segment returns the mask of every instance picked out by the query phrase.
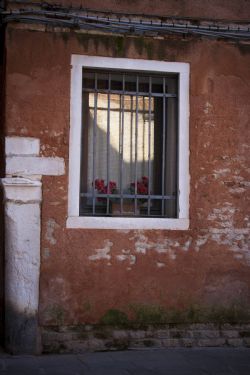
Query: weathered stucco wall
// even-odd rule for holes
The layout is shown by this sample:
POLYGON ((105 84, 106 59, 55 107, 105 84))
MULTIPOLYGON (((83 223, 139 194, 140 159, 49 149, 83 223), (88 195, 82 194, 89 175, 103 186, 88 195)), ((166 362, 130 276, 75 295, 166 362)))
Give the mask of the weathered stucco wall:
POLYGON ((82 34, 16 30, 9 25, 6 38, 7 51, 6 102, 6 127, 8 135, 20 135, 40 138, 42 155, 63 157, 68 167, 70 84, 70 54, 82 54, 188 62, 191 70, 190 99, 190 170, 191 180, 190 213, 191 224, 189 231, 127 231, 66 229, 68 182, 68 175, 56 177, 43 177, 42 232, 40 295, 40 324, 73 324, 98 321, 108 309, 115 308, 129 312, 129 306, 136 304, 158 305, 183 309, 188 308, 192 305, 205 306, 230 306, 234 304, 245 307, 250 305, 250 268, 249 229, 247 197, 249 164, 249 146, 246 139, 249 135, 250 87, 250 46, 231 42, 192 38, 183 39, 170 37, 161 40, 144 38, 97 36, 82 34))

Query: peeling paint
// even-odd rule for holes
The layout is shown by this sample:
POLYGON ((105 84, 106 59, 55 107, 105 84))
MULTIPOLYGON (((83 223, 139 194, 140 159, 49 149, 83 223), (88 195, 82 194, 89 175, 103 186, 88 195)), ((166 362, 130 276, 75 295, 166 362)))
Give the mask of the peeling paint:
POLYGON ((45 259, 45 260, 49 258, 50 256, 50 249, 49 248, 45 248, 43 252, 43 259, 45 259))
MULTIPOLYGON (((104 240, 104 247, 100 249, 95 250, 97 254, 89 256, 88 258, 93 261, 105 259, 109 260, 111 259, 111 255, 109 254, 112 246, 113 246, 113 242, 107 239, 108 240, 104 240)), ((109 265, 111 265, 110 263, 109 265)))
POLYGON ((231 170, 228 168, 226 168, 222 169, 224 168, 220 169, 214 170, 213 176, 217 179, 218 178, 223 177, 231 173, 231 170))
POLYGON ((57 241, 54 235, 55 228, 56 229, 60 227, 56 222, 55 220, 51 218, 51 219, 48 220, 46 224, 46 228, 45 237, 48 242, 52 245, 56 245, 57 241))
POLYGON ((131 265, 135 264, 136 262, 136 256, 131 254, 120 254, 122 255, 118 255, 116 256, 117 260, 122 261, 128 260, 131 265))
POLYGON ((213 106, 207 101, 205 104, 204 112, 206 115, 210 113, 213 106))
POLYGON ((209 235, 205 235, 207 236, 198 236, 197 240, 195 242, 195 248, 194 246, 195 251, 199 252, 198 251, 200 250, 200 246, 201 247, 207 243, 209 235))
POLYGON ((178 250, 186 251, 189 250, 191 243, 191 237, 182 244, 178 241, 173 239, 165 238, 158 239, 157 242, 149 241, 147 236, 144 233, 144 231, 137 231, 134 236, 129 239, 134 240, 135 244, 134 243, 136 253, 145 255, 149 251, 153 251, 159 254, 167 254, 170 260, 175 260, 177 256, 178 250))
POLYGON ((166 266, 165 263, 160 262, 156 262, 156 264, 158 268, 162 268, 166 266))

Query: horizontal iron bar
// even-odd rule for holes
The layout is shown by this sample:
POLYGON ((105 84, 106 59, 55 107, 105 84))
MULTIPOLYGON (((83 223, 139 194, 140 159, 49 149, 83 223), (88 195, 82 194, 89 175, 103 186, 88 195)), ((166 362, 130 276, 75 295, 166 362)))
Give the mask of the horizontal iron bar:
MULTIPOLYGON (((134 109, 124 109, 124 113, 136 113, 136 110, 134 109)), ((110 108, 109 112, 120 112, 120 108, 110 108)), ((108 108, 106 107, 99 107, 98 105, 97 109, 101 111, 108 111, 108 108)), ((138 110, 138 113, 144 114, 148 114, 148 111, 144 110, 138 110)), ((93 106, 89 106, 89 109, 92 110, 95 108, 93 106)), ((151 111, 152 116, 154 113, 154 111, 151 111)))
MULTIPOLYGON (((128 194, 105 194, 95 193, 95 197, 98 198, 108 198, 113 199, 111 198, 118 199, 124 198, 133 199, 146 199, 146 200, 150 198, 151 199, 156 199, 160 200, 165 199, 176 199, 176 196, 174 195, 163 195, 165 196, 159 195, 152 195, 128 194)), ((83 197, 87 197, 92 198, 94 194, 90 193, 81 193, 80 196, 83 197)))
MULTIPOLYGON (((109 94, 107 93, 114 94, 125 95, 134 96, 138 95, 139 96, 145 96, 149 97, 149 92, 141 92, 131 91, 113 90, 97 89, 98 94, 99 93, 109 94)), ((153 93, 152 91, 151 96, 152 97, 170 97, 177 98, 177 95, 175 94, 165 93, 153 93)), ((86 92, 95 93, 96 91, 95 89, 88 89, 84 88, 82 92, 86 92)))

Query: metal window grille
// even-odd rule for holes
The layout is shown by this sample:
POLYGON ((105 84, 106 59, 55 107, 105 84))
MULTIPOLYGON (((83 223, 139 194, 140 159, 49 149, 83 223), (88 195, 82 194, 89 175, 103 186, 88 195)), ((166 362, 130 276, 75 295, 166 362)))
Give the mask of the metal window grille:
POLYGON ((82 146, 80 196, 80 215, 97 216, 175 217, 177 217, 178 202, 177 191, 177 158, 178 136, 177 132, 178 84, 178 75, 172 74, 157 74, 126 71, 93 70, 84 68, 83 73, 82 100, 82 146))

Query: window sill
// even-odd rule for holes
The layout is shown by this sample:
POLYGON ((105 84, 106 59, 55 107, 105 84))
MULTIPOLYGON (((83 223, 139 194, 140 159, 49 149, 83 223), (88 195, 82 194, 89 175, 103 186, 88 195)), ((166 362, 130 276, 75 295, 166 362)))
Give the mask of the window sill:
POLYGON ((78 217, 72 216, 67 218, 66 226, 67 228, 84 229, 107 229, 130 230, 136 230, 140 229, 151 230, 151 229, 158 230, 189 230, 189 219, 180 218, 178 219, 145 218, 115 217, 87 217, 89 216, 82 217, 78 217))

